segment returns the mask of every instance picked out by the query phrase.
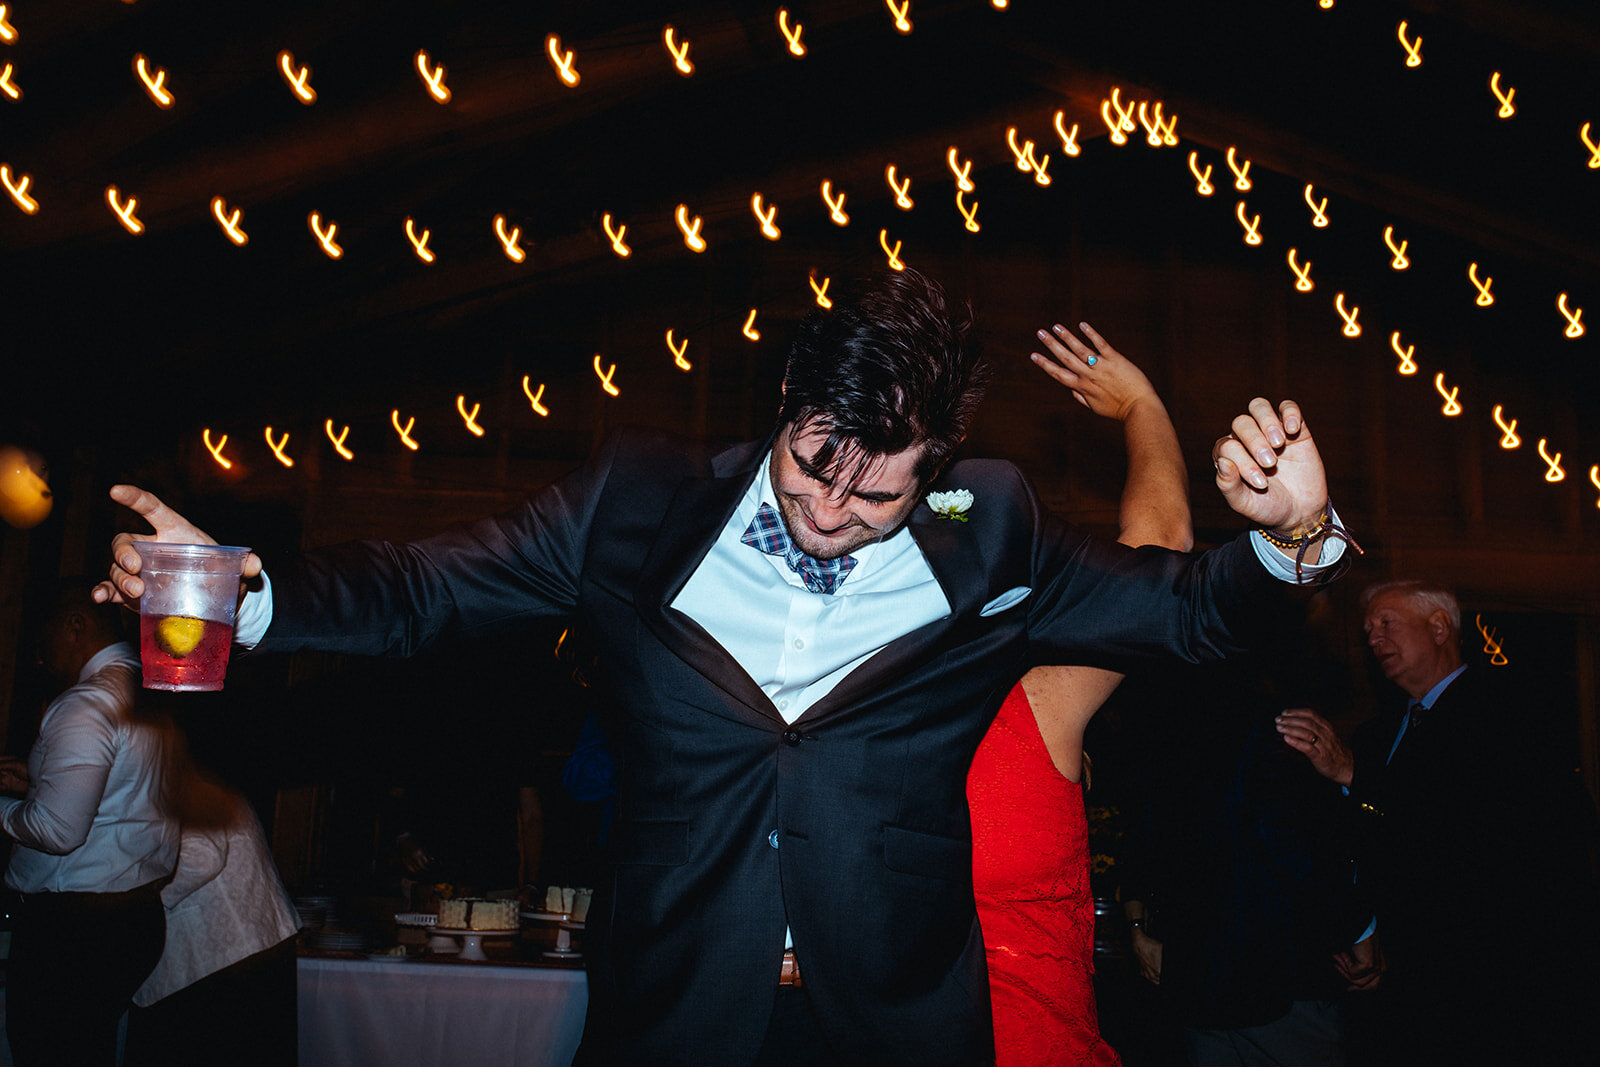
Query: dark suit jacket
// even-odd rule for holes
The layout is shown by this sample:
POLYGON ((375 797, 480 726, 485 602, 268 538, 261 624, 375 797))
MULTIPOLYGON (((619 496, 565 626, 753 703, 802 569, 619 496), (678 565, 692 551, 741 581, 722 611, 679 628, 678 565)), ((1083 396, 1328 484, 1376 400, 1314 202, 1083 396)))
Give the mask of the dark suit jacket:
POLYGON ((1399 714, 1382 715, 1357 732, 1350 800, 1360 837, 1359 885, 1373 905, 1390 970, 1380 989, 1405 1000, 1403 1028, 1421 1040, 1430 1024, 1440 1025, 1439 1039, 1473 1043, 1478 1054, 1498 1040, 1525 1053, 1530 1021, 1592 968, 1594 893, 1586 855, 1578 785, 1571 756, 1565 759, 1541 710, 1486 666, 1474 665, 1450 684, 1418 725, 1409 729, 1389 763, 1384 763, 1402 720, 1399 714))
POLYGON ((320 551, 273 570, 274 618, 261 651, 314 647, 372 654, 403 654, 546 617, 576 615, 597 643, 618 720, 605 725, 618 757, 621 791, 613 841, 615 876, 600 922, 610 921, 610 953, 591 962, 591 1040, 609 1039, 620 1062, 749 1063, 762 1041, 775 991, 786 922, 791 928, 808 995, 831 1042, 864 1062, 971 1063, 990 1056, 987 984, 970 883, 970 831, 963 790, 970 757, 1000 703, 1033 654, 1058 663, 1157 654, 1213 658, 1239 646, 1252 627, 1272 627, 1289 601, 1243 539, 1196 557, 1093 540, 1047 516, 1029 485, 1010 464, 974 460, 953 465, 942 485, 975 493, 968 524, 941 519, 919 505, 909 527, 953 608, 949 616, 892 641, 790 727, 740 666, 692 620, 669 607, 746 490, 767 447, 755 442, 718 453, 657 434, 616 434, 581 470, 535 493, 518 509, 412 545, 358 544, 320 551), (983 618, 984 605, 1019 585, 1034 591, 1020 606, 983 618))

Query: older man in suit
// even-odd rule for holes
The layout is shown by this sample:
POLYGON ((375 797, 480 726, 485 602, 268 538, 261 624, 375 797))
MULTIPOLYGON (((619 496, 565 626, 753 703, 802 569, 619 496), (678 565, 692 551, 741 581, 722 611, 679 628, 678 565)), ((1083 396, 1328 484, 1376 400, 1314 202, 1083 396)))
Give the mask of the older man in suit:
MULTIPOLYGON (((968 337, 969 319, 930 281, 911 271, 888 275, 802 323, 791 351, 775 435, 721 452, 655 434, 616 434, 579 471, 535 493, 516 511, 410 545, 351 544, 273 565, 270 586, 243 604, 239 639, 270 652, 315 647, 398 655, 543 618, 576 616, 597 644, 615 716, 605 727, 618 756, 621 791, 612 844, 616 874, 590 918, 610 927, 607 950, 590 959, 591 1012, 585 1051, 594 1061, 667 1063, 982 1062, 992 1057, 987 986, 970 882, 970 829, 962 790, 972 753, 1008 688, 1033 660, 1223 655, 1282 617, 1278 581, 1333 562, 1323 465, 1297 406, 1256 400, 1213 450, 1219 486, 1235 509, 1265 529, 1198 558, 1098 541, 1051 518, 1014 467, 984 460, 948 464, 980 397, 984 370, 968 337), (930 488, 970 493, 938 513, 923 502, 930 488)), ((204 536, 146 492, 118 486, 112 496, 146 516, 162 540, 204 536)), ((121 534, 105 596, 137 597, 137 557, 121 534)), ((1093 372, 1099 357, 1074 339, 1057 358, 1065 385, 1093 372)))
POLYGON ((1551 736, 1551 718, 1521 690, 1462 660, 1458 601, 1448 589, 1415 580, 1369 586, 1362 595, 1368 644, 1382 671, 1408 697, 1404 711, 1371 719, 1346 747, 1327 721, 1311 709, 1290 709, 1279 716, 1279 731, 1320 773, 1344 787, 1357 836, 1359 884, 1375 910, 1387 968, 1378 989, 1376 1055, 1393 1064, 1427 1063, 1482 1064, 1563 1062, 1586 1044, 1592 1055, 1591 1001, 1596 906, 1580 806, 1591 803, 1551 736), (1524 930, 1518 915, 1524 904, 1537 905, 1536 925, 1547 917, 1554 931, 1524 930))

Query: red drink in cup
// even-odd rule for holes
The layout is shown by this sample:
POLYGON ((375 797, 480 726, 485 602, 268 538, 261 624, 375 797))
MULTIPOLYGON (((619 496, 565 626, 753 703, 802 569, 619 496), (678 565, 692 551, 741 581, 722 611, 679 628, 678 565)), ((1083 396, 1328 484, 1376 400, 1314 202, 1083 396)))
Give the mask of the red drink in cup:
POLYGON ((140 600, 141 656, 145 688, 185 691, 221 690, 232 642, 241 571, 249 548, 228 546, 171 544, 155 542, 135 542, 141 561, 140 577, 146 585, 140 600))

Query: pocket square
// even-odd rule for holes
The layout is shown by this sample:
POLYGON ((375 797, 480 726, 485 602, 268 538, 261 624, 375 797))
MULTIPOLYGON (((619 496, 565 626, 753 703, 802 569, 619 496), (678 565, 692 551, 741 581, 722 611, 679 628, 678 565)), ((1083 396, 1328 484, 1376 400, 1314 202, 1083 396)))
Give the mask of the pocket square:
POLYGON ((981 610, 980 615, 984 617, 991 616, 1007 610, 1023 601, 1032 592, 1031 587, 1019 586, 1008 590, 986 604, 981 610))

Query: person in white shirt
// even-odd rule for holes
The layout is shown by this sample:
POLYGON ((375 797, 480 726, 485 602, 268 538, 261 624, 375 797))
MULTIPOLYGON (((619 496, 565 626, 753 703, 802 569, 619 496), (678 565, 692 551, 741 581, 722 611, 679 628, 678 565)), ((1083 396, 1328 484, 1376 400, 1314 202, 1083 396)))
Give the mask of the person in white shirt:
POLYGON ((166 808, 166 773, 171 729, 137 708, 141 672, 137 654, 121 637, 119 612, 91 600, 89 580, 65 580, 40 629, 40 657, 44 667, 67 688, 46 708, 27 762, 6 760, 0 787, 26 796, 0 798, 0 826, 15 842, 5 880, 21 897, 12 944, 6 990, 8 1034, 15 1064, 114 1064, 117 1024, 131 997, 160 956, 165 930, 159 890, 171 874, 177 859, 179 831, 166 808))

